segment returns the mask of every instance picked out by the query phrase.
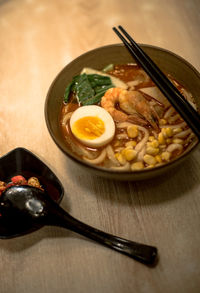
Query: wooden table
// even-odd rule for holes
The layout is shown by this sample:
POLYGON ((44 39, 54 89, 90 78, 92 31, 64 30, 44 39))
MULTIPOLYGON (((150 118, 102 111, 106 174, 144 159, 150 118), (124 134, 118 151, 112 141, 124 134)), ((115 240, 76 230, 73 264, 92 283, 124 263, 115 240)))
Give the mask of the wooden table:
POLYGON ((196 0, 117 0, 92 0, 88 1, 78 0, 69 1, 65 0, 20 0, 6 1, 0 0, 0 77, 0 156, 15 148, 21 146, 31 150, 53 170, 62 182, 66 191, 61 205, 79 219, 98 228, 125 238, 157 246, 159 250, 159 262, 154 268, 150 268, 122 255, 73 233, 59 228, 45 228, 21 238, 0 241, 0 292, 4 293, 71 292, 103 293, 162 292, 200 292, 200 149, 198 149, 185 164, 173 173, 150 181, 133 183, 129 182, 116 182, 92 176, 80 170, 60 152, 50 137, 44 119, 44 104, 47 91, 56 74, 69 62, 84 52, 100 46, 120 42, 112 30, 112 26, 121 24, 131 33, 138 42, 156 45, 173 51, 188 60, 196 69, 200 70, 199 38, 200 18, 200 2, 196 0))

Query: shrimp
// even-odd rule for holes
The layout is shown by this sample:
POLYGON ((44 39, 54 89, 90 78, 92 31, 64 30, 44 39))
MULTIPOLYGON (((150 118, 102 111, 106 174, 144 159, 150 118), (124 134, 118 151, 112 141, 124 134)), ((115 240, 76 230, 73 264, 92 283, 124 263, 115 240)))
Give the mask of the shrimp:
POLYGON ((117 87, 115 88, 111 88, 107 90, 101 100, 101 106, 110 113, 114 120, 122 122, 127 120, 128 119, 128 115, 119 110, 118 111, 115 107, 118 102, 119 104, 119 99, 120 95, 124 95, 126 92, 127 91, 117 87))
POLYGON ((101 99, 101 106, 110 113, 114 120, 121 122, 129 120, 133 121, 136 123, 144 125, 150 123, 152 127, 156 130, 158 130, 158 126, 156 122, 158 121, 158 116, 156 112, 153 107, 149 105, 144 97, 140 92, 136 91, 129 91, 124 89, 118 88, 109 88, 101 99), (116 104, 119 104, 119 106, 123 112, 115 108, 116 104))

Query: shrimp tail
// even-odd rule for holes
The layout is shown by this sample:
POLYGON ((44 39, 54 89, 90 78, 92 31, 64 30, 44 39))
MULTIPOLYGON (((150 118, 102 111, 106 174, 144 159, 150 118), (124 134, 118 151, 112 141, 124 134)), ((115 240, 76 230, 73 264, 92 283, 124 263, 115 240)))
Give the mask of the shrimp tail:
POLYGON ((131 121, 130 122, 144 126, 147 126, 148 125, 148 121, 145 119, 141 117, 137 114, 130 114, 132 115, 128 115, 127 121, 131 121))
POLYGON ((136 91, 132 91, 130 94, 130 97, 129 101, 134 107, 136 111, 146 119, 153 128, 157 131, 159 130, 158 123, 158 119, 159 119, 158 115, 155 110, 154 107, 149 105, 146 100, 144 96, 140 92, 136 91))
POLYGON ((149 110, 145 115, 145 116, 147 120, 150 124, 155 130, 156 131, 158 132, 160 130, 158 124, 159 126, 159 117, 153 106, 151 106, 150 105, 149 110))

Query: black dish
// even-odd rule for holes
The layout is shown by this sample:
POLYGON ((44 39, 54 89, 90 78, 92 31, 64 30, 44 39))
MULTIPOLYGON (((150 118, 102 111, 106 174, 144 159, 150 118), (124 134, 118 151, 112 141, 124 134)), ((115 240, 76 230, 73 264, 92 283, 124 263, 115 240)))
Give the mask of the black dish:
POLYGON ((88 225, 74 218, 60 207, 58 203, 63 196, 64 190, 59 180, 47 166, 33 154, 25 149, 21 148, 17 148, 0 159, 0 164, 1 168, 0 175, 0 179, 6 182, 10 181, 11 177, 17 175, 22 175, 27 179, 31 176, 37 177, 44 190, 28 185, 12 186, 7 188, 2 194, 0 200, 0 238, 7 239, 23 235, 34 231, 46 225, 63 227, 85 236, 102 244, 129 256, 143 263, 150 265, 154 264, 157 258, 157 248, 152 246, 146 245, 128 240, 106 233, 88 225))
MULTIPOLYGON (((0 180, 8 183, 13 176, 17 175, 21 175, 27 178, 34 176, 38 178, 43 188, 47 191, 49 195, 55 202, 60 203, 61 200, 64 194, 64 190, 61 183, 54 173, 37 157, 32 153, 26 149, 20 147, 11 151, 7 154, 0 158, 0 180)), ((34 231, 42 227, 42 225, 35 227, 31 225, 25 225, 17 229, 13 229, 13 232, 10 238, 15 237, 29 233, 34 231)), ((0 216, 0 238, 8 238, 6 230, 6 224, 3 218, 0 216)))

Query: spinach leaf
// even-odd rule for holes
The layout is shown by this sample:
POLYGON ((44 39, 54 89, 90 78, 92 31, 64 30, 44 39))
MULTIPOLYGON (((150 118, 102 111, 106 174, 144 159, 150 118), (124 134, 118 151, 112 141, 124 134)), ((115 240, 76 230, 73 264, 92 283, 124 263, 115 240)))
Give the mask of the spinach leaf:
POLYGON ((99 103, 101 100, 102 96, 104 96, 105 92, 110 88, 114 86, 112 85, 108 85, 110 86, 107 86, 102 90, 97 93, 96 94, 95 96, 91 98, 86 100, 86 101, 83 102, 83 105, 91 105, 99 103))
POLYGON ((64 98, 64 102, 67 103, 69 98, 69 93, 70 95, 72 84, 73 86, 73 80, 72 82, 68 84, 67 88, 65 89, 64 98))
POLYGON ((83 105, 89 105, 99 103, 101 100, 101 98, 104 94, 109 88, 114 87, 111 81, 110 77, 97 74, 87 74, 83 73, 83 74, 75 76, 72 81, 67 87, 65 91, 64 97, 64 101, 67 102, 69 98, 69 95, 71 91, 75 93, 79 103, 83 105))
POLYGON ((88 79, 90 83, 93 88, 97 86, 106 85, 107 85, 111 84, 111 80, 110 77, 106 76, 104 76, 96 74, 88 74, 87 77, 88 75, 88 79))
POLYGON ((98 93, 104 91, 105 92, 110 88, 114 86, 111 84, 110 85, 100 86, 95 87, 95 93, 98 93))
POLYGON ((92 97, 95 93, 88 79, 87 74, 82 74, 80 75, 75 77, 74 79, 74 83, 73 90, 76 94, 80 103, 85 100, 92 97))

